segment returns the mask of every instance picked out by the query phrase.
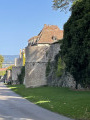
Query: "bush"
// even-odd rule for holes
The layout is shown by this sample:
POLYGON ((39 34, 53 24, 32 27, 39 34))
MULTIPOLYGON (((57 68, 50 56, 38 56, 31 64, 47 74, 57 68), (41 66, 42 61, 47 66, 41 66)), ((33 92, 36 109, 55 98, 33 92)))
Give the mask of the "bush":
POLYGON ((0 71, 0 76, 4 76, 6 73, 6 71, 0 71))

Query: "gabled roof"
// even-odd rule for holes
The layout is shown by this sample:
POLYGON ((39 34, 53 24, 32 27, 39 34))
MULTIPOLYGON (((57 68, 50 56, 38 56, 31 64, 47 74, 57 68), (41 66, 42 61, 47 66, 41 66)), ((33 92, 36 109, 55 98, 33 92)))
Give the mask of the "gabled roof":
POLYGON ((39 36, 35 36, 31 38, 30 38, 28 42, 33 41, 31 40, 36 40, 38 37, 38 39, 37 43, 40 44, 46 44, 46 43, 50 44, 56 42, 58 40, 62 39, 63 37, 63 30, 61 30, 57 27, 59 26, 53 25, 47 25, 45 24, 43 28, 39 34, 37 35, 39 36), (57 40, 55 42, 53 39, 54 36, 57 40))

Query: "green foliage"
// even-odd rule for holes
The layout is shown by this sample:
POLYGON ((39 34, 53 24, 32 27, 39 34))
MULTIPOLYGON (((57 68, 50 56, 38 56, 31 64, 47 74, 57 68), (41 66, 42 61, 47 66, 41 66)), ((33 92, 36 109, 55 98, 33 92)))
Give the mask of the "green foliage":
POLYGON ((18 75, 18 80, 20 84, 23 84, 25 75, 25 67, 24 65, 21 69, 21 74, 18 75))
MULTIPOLYGON (((59 52, 55 57, 54 61, 55 60, 54 62, 51 62, 50 58, 49 60, 46 67, 46 76, 47 78, 50 74, 50 73, 54 75, 53 76, 57 77, 61 77, 63 73, 65 70, 65 64, 63 60, 62 61, 61 57, 59 52), (52 72, 53 72, 54 73, 52 73, 52 72)), ((61 43, 60 42, 60 44, 61 44, 61 43)))
POLYGON ((7 70, 12 70, 12 67, 14 67, 14 65, 12 65, 8 67, 7 70))
POLYGON ((50 65, 50 58, 49 60, 46 67, 46 78, 48 76, 51 70, 50 65))
POLYGON ((47 87, 31 88, 25 88, 24 85, 15 85, 13 86, 9 86, 12 90, 19 94, 30 101, 40 106, 50 110, 56 113, 58 113, 66 116, 69 117, 80 120, 90 120, 90 91, 73 91, 67 88, 53 87, 47 87))
POLYGON ((4 76, 6 73, 6 71, 0 71, 0 76, 4 76))
POLYGON ((58 59, 58 61, 56 73, 57 76, 60 77, 61 77, 65 69, 65 65, 62 59, 61 58, 60 56, 58 59))
MULTIPOLYGON (((71 16, 67 22, 64 26, 64 37, 63 42, 61 48, 61 54, 66 65, 66 67, 67 71, 71 73, 74 77, 76 81, 77 84, 80 83, 85 87, 89 86, 90 84, 90 0, 80 0, 76 2, 75 3, 72 7, 72 12, 71 16)), ((77 86, 76 87, 77 89, 77 86)))
POLYGON ((78 0, 53 0, 53 8, 57 10, 58 8, 62 10, 65 10, 69 7, 70 3, 77 1, 78 0))
POLYGON ((2 68, 2 63, 4 62, 4 58, 1 54, 0 57, 0 68, 2 68))

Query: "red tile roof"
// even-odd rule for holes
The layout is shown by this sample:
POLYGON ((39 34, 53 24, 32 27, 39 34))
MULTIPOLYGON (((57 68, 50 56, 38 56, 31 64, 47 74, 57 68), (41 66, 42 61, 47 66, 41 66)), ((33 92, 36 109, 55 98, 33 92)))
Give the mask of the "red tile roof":
POLYGON ((56 42, 57 41, 55 41, 51 38, 55 37, 58 41, 59 40, 63 38, 63 30, 61 30, 57 27, 59 26, 53 25, 47 25, 45 24, 43 28, 39 34, 38 35, 38 36, 33 37, 28 40, 29 44, 33 39, 35 43, 36 38, 37 39, 38 37, 38 39, 37 43, 42 44, 48 43, 48 44, 56 42))
POLYGON ((8 69, 6 68, 0 68, 0 71, 6 71, 8 69))

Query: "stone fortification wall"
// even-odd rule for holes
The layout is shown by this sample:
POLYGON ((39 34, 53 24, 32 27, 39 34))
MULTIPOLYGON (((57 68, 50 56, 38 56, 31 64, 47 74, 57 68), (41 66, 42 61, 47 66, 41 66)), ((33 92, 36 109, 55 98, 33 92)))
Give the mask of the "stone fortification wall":
POLYGON ((12 71, 11 70, 7 70, 7 80, 11 80, 12 76, 12 71))
POLYGON ((56 43, 51 44, 48 50, 47 52, 46 50, 46 53, 47 63, 49 59, 52 63, 54 60, 55 56, 59 53, 60 49, 60 44, 58 42, 56 43))
POLYGON ((57 63, 54 62, 52 63, 50 63, 50 69, 51 69, 48 76, 47 77, 47 85, 49 86, 53 86, 64 87, 75 88, 76 87, 76 83, 73 77, 70 73, 66 72, 63 72, 62 76, 60 77, 59 77, 56 75, 54 65, 57 63))
POLYGON ((14 84, 17 80, 18 78, 18 76, 21 72, 21 69, 24 64, 24 60, 23 60, 25 56, 25 49, 21 50, 20 48, 20 53, 19 58, 16 58, 15 61, 15 67, 12 67, 12 80, 14 84))
POLYGON ((23 66, 23 60, 25 56, 25 49, 21 50, 20 48, 20 53, 19 58, 15 58, 15 66, 23 66), (24 57, 23 58, 23 56, 24 56, 24 57))
POLYGON ((50 45, 39 45, 41 46, 37 45, 33 45, 35 46, 30 46, 26 47, 26 62, 35 62, 33 63, 40 62, 47 62, 46 51, 48 51, 50 47, 50 45))
POLYGON ((59 52, 60 48, 60 44, 58 43, 54 44, 56 43, 50 45, 48 44, 40 44, 32 46, 27 46, 25 52, 26 50, 26 57, 25 72, 25 83, 26 87, 36 87, 44 85, 47 85, 46 74, 46 65, 49 59, 51 59, 51 61, 53 61, 56 54, 59 52))
POLYGON ((13 67, 12 68, 12 79, 13 83, 16 83, 18 78, 18 76, 21 72, 21 68, 23 67, 19 66, 21 67, 15 67, 17 66, 13 67))
POLYGON ((46 67, 46 63, 26 63, 25 68, 26 72, 25 70, 25 83, 23 83, 27 86, 25 87, 37 87, 41 86, 46 85, 47 81, 46 83, 45 73, 46 67))
POLYGON ((15 66, 23 66, 23 58, 16 58, 15 61, 15 66))

